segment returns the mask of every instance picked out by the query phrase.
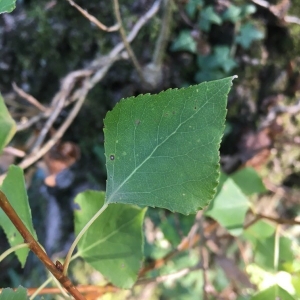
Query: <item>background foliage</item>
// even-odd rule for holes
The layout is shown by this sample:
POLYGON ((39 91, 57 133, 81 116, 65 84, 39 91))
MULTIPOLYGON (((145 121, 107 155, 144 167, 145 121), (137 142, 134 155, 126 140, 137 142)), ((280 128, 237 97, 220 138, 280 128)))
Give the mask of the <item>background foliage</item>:
MULTIPOLYGON (((287 15, 300 16, 300 1, 269 1, 270 7, 264 7, 248 1, 211 1, 191 0, 186 2, 176 1, 172 4, 173 14, 170 39, 163 63, 163 79, 154 91, 158 91, 172 87, 180 87, 235 74, 240 75, 229 97, 227 122, 221 149, 222 174, 216 197, 202 215, 190 216, 171 214, 167 211, 149 209, 146 213, 144 228, 146 238, 144 244, 145 266, 160 262, 146 274, 146 278, 158 278, 157 282, 146 283, 131 290, 105 294, 105 299, 146 299, 145 292, 149 291, 151 299, 198 299, 208 295, 209 299, 274 299, 275 295, 285 299, 299 299, 299 231, 296 223, 290 222, 299 216, 299 133, 299 119, 297 107, 300 85, 300 62, 299 25, 284 20, 287 15), (188 234, 191 242, 185 247, 183 241, 188 234)), ((60 79, 72 70, 83 67, 96 55, 103 55, 119 42, 119 32, 104 33, 89 22, 65 1, 47 1, 21 0, 12 14, 2 14, 0 20, 1 28, 0 89, 14 119, 19 122, 38 113, 11 89, 11 83, 15 82, 23 89, 46 105, 58 90, 60 79)), ((121 98, 148 92, 139 81, 130 61, 123 60, 115 63, 102 82, 91 91, 75 121, 61 140, 75 145, 71 156, 76 163, 68 164, 64 158, 65 168, 59 173, 61 186, 50 186, 45 184, 49 171, 49 156, 26 172, 33 220, 39 239, 55 258, 63 258, 73 236, 73 211, 77 206, 72 202, 77 193, 88 188, 104 189, 106 176, 102 128, 104 116, 121 98), (77 147, 81 152, 81 158, 75 154, 77 147)), ((20 284, 27 287, 38 287, 48 276, 34 257, 30 256, 23 271, 15 258, 11 255, 1 265, 0 286, 16 287, 20 284)), ((150 61, 161 23, 162 15, 156 15, 148 26, 144 27, 132 46, 142 64, 150 61)), ((75 282, 83 284, 107 284, 106 280, 97 271, 78 259, 71 266, 75 282)), ((152 1, 120 1, 122 17, 127 29, 148 9, 152 1)), ((76 2, 106 24, 114 24, 112 8, 106 1, 76 2)), ((30 141, 43 124, 38 122, 35 127, 17 134, 10 145, 26 151, 30 148, 30 141)), ((0 160, 0 167, 4 172, 9 161, 17 163, 19 159, 4 153, 0 160)), ((68 115, 69 109, 65 107, 54 125, 54 131, 68 115)), ((4 234, 1 235, 0 254, 8 247, 4 234)), ((59 146, 53 156, 62 155, 59 146)), ((54 166, 55 160, 50 156, 50 166, 54 166)))

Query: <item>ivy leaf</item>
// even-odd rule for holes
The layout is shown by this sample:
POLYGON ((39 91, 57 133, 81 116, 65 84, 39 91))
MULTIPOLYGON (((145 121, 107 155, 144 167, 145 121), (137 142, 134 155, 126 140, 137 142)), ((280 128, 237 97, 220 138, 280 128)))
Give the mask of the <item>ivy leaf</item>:
POLYGON ((197 63, 200 68, 205 72, 206 71, 214 69, 223 69, 225 73, 229 73, 233 68, 237 66, 236 62, 234 60, 231 56, 230 52, 230 48, 226 46, 216 46, 213 53, 209 55, 205 56, 198 55, 197 59, 197 63))
POLYGON ((243 5, 242 8, 241 14, 241 18, 243 18, 256 12, 256 6, 252 4, 245 4, 247 5, 243 5))
MULTIPOLYGON (((0 142, 0 154, 2 150, 5 146, 6 146, 14 135, 16 131, 16 125, 9 113, 2 97, 0 93, 0 142)), ((0 4, 1 6, 1 1, 0 4)))
POLYGON ((243 232, 243 226, 246 213, 249 208, 250 204, 247 198, 240 189, 231 178, 223 174, 221 176, 220 183, 216 197, 213 200, 210 204, 205 214, 211 217, 221 224, 225 228, 233 235, 237 236, 243 232))
POLYGON ((174 42, 171 47, 171 50, 174 51, 188 51, 194 53, 196 53, 196 47, 197 49, 196 43, 192 36, 191 37, 191 32, 188 30, 183 30, 181 31, 180 31, 179 35, 174 42))
POLYGON ((222 23, 222 19, 221 18, 214 10, 213 6, 208 6, 202 10, 200 16, 199 22, 199 26, 202 30, 207 32, 208 31, 210 30, 211 24, 216 24, 220 25, 222 23))
MULTIPOLYGON (((78 255, 82 256, 84 259, 116 286, 123 288, 131 288, 135 282, 143 259, 143 245, 142 226, 145 210, 140 208, 121 204, 116 204, 109 206, 91 226, 80 241, 78 245, 78 255)), ((75 201, 79 206, 79 209, 75 211, 75 233, 78 234, 85 225, 96 213, 104 205, 105 192, 87 191, 76 196, 75 201)))
POLYGON ((240 29, 240 33, 236 36, 236 43, 240 44, 244 49, 248 49, 252 43, 253 41, 262 39, 265 37, 264 36, 263 32, 257 29, 254 25, 250 23, 245 23, 247 24, 242 25, 240 29))
POLYGON ((234 23, 235 23, 241 19, 241 14, 242 10, 241 8, 234 5, 230 5, 224 13, 222 17, 223 20, 230 21, 234 23))
POLYGON ((157 95, 146 94, 120 101, 111 112, 107 113, 104 123, 106 165, 108 177, 107 182, 106 204, 115 203, 133 204, 144 206, 160 207, 185 214, 193 213, 207 205, 214 195, 219 175, 219 149, 221 137, 224 129, 227 95, 230 89, 233 77, 229 77, 218 81, 207 82, 187 88, 164 91, 157 95))
POLYGON ((12 11, 15 9, 16 5, 16 0, 0 0, 0 14, 8 12, 7 13, 13 12, 12 11))
POLYGON ((202 7, 200 6, 203 6, 204 2, 203 0, 189 0, 186 5, 185 8, 187 13, 190 18, 193 18, 195 15, 198 9, 202 7))
POLYGON ((27 295, 27 291, 24 287, 20 286, 16 289, 18 290, 14 290, 10 288, 5 288, 3 289, 1 294, 0 295, 0 300, 26 300, 28 299, 27 295))
MULTIPOLYGON (((12 206, 33 236, 36 238, 36 234, 33 228, 30 206, 29 206, 27 193, 24 179, 23 170, 17 166, 11 165, 0 189, 6 196, 8 200, 12 206)), ((24 239, 7 216, 1 208, 0 210, 0 227, 2 227, 7 237, 8 241, 11 246, 15 246, 19 244, 24 243, 24 239)), ((25 263, 29 250, 28 248, 22 248, 15 252, 23 268, 25 263)))

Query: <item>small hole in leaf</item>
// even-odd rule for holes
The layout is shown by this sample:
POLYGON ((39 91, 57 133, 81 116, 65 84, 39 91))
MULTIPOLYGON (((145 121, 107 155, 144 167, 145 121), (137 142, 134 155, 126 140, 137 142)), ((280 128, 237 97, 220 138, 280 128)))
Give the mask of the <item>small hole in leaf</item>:
POLYGON ((114 155, 110 155, 110 160, 114 160, 115 158, 115 156, 114 155))
POLYGON ((81 210, 81 208, 79 204, 74 202, 72 206, 74 210, 81 210))

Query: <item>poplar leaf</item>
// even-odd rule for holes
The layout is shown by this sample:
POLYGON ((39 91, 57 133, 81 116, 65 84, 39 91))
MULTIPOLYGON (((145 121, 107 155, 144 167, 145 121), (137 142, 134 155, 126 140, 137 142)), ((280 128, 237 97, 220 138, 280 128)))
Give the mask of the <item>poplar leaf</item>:
POLYGON ((168 90, 155 95, 148 94, 121 100, 112 111, 107 113, 104 123, 106 167, 108 176, 107 183, 106 203, 118 203, 133 204, 144 206, 160 207, 185 214, 193 213, 207 205, 214 196, 219 176, 219 149, 225 121, 227 96, 231 86, 233 77, 229 77, 221 80, 206 82, 186 88, 168 90))

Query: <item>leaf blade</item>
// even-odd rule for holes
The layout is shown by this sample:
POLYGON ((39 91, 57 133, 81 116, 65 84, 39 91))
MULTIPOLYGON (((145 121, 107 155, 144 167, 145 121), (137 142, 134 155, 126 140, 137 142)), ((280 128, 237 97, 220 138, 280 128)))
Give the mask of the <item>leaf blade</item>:
POLYGON ((15 9, 16 5, 16 0, 0 0, 0 14, 5 13, 9 13, 13 11, 15 9))
MULTIPOLYGON (((142 248, 143 250, 142 226, 145 210, 135 207, 119 204, 110 205, 92 225, 82 238, 78 245, 78 252, 84 259, 113 283, 118 286, 124 288, 130 288, 135 283, 137 276, 143 257, 142 248)), ((87 191, 76 196, 75 201, 81 209, 75 211, 75 233, 78 234, 83 227, 100 208, 104 203, 105 194, 103 192, 91 191, 87 191)))
POLYGON ((231 86, 232 78, 226 78, 221 80, 201 84, 184 89, 174 90, 168 90, 157 95, 141 95, 123 100, 116 105, 113 111, 108 112, 104 121, 105 147, 106 162, 108 175, 107 186, 106 203, 125 203, 146 206, 161 207, 186 214, 195 213, 199 208, 203 208, 214 196, 219 174, 219 147, 225 120, 227 95, 231 86), (181 201, 186 198, 188 202, 181 201))
POLYGON ((10 288, 4 288, 1 293, 0 296, 0 300, 24 300, 28 299, 27 295, 27 291, 24 287, 20 286, 15 290, 14 290, 10 288))
POLYGON ((2 97, 0 93, 0 129, 1 127, 0 134, 0 154, 2 150, 5 146, 6 146, 14 135, 16 131, 16 126, 15 122, 10 115, 2 97))
MULTIPOLYGON (((36 234, 33 227, 30 207, 28 202, 28 198, 23 174, 23 170, 17 166, 11 165, 0 189, 6 196, 12 206, 27 228, 36 239, 36 234)), ((4 212, 0 208, 0 225, 3 229, 11 246, 15 246, 19 244, 24 243, 24 239, 4 212)), ((15 252, 22 266, 24 266, 29 250, 28 248, 22 248, 15 252)))

